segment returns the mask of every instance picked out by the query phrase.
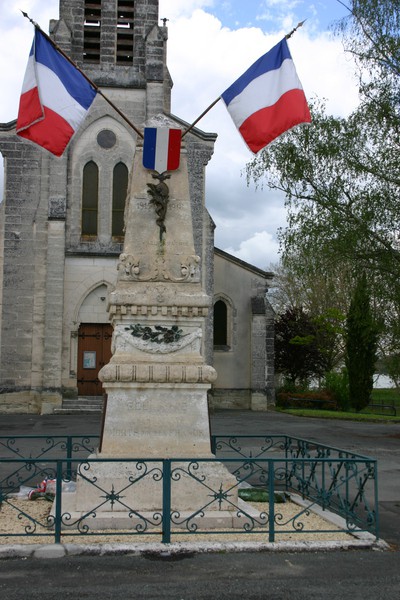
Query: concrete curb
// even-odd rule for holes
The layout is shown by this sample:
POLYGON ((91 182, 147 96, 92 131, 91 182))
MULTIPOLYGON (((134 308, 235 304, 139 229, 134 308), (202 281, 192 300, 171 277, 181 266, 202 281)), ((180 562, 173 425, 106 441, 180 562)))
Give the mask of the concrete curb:
POLYGON ((301 542, 279 542, 275 543, 261 542, 219 542, 209 543, 183 542, 167 544, 158 543, 122 544, 64 544, 20 544, 0 546, 0 560, 5 559, 29 558, 48 559, 61 558, 67 556, 94 556, 117 555, 157 555, 162 558, 186 554, 209 553, 268 552, 318 552, 353 550, 373 550, 386 551, 391 547, 382 540, 375 540, 372 535, 370 539, 355 539, 351 541, 301 542))

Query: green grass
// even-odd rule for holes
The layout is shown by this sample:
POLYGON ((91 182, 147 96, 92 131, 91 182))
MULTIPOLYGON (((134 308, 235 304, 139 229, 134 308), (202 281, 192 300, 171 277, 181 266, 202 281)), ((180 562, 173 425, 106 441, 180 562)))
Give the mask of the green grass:
POLYGON ((400 408, 400 392, 395 388, 383 388, 381 389, 374 389, 372 392, 372 402, 376 404, 381 404, 392 405, 396 407, 400 408))
POLYGON ((361 412, 349 412, 333 411, 317 409, 293 408, 284 409, 276 408, 277 411, 283 412, 297 416, 313 418, 318 418, 359 421, 368 422, 385 422, 400 423, 400 391, 395 388, 383 388, 379 389, 374 389, 372 392, 371 404, 377 405, 395 407, 397 411, 397 416, 392 416, 389 409, 374 407, 368 408, 361 412), (377 414, 383 412, 386 410, 388 414, 377 414))
POLYGON ((383 422, 400 423, 400 415, 395 417, 391 416, 366 413, 358 413, 335 411, 312 409, 281 409, 277 408, 276 411, 283 412, 286 414, 291 414, 295 416, 299 416, 311 418, 320 418, 342 420, 347 420, 367 422, 383 422))

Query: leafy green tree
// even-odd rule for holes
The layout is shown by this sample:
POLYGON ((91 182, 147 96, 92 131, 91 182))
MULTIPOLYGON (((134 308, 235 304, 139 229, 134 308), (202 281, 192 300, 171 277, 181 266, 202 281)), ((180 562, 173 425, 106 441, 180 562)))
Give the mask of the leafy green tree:
POLYGON ((377 358, 378 326, 372 315, 370 304, 370 298, 365 274, 363 274, 357 282, 347 317, 346 328, 346 364, 349 382, 349 399, 351 407, 359 411, 366 407, 370 401, 377 358))
POLYGON ((318 330, 316 325, 302 308, 293 308, 288 310, 278 318, 275 327, 275 368, 277 372, 283 374, 288 382, 294 386, 299 385, 306 386, 311 378, 322 376, 326 370, 326 359, 318 344, 318 330))
MULTIPOLYGON (((343 38, 346 50, 357 59, 361 105, 346 119, 327 115, 322 101, 314 100, 311 105, 313 119, 311 126, 303 126, 289 132, 257 155, 247 168, 248 178, 260 183, 266 178, 269 187, 284 191, 287 203, 289 228, 280 235, 284 259, 300 251, 328 267, 346 261, 362 263, 362 268, 386 275, 392 283, 398 280, 400 265, 399 240, 400 205, 398 201, 400 178, 400 114, 399 107, 400 85, 400 5, 398 0, 348 0, 348 16, 339 23, 337 31, 343 38)), ((386 279, 381 284, 390 287, 386 279)))
POLYGON ((398 248, 396 227, 400 222, 400 204, 398 200, 400 184, 400 119, 397 133, 381 130, 380 134, 376 133, 374 142, 370 129, 380 126, 365 118, 363 106, 346 119, 326 115, 323 103, 315 102, 311 105, 312 126, 299 128, 288 133, 267 150, 260 152, 248 167, 248 174, 259 181, 266 177, 269 187, 285 192, 288 226, 280 235, 283 260, 292 261, 294 256, 308 257, 306 263, 323 272, 339 269, 341 264, 358 266, 380 275, 378 283, 382 290, 389 291, 394 284, 398 290, 400 270, 400 253, 398 248), (393 156, 393 165, 388 164, 389 156, 393 156))
POLYGON ((315 264, 308 264, 307 257, 296 256, 296 260, 286 261, 269 266, 268 270, 274 273, 273 283, 268 294, 268 298, 277 314, 282 314, 289 308, 303 308, 316 325, 317 339, 320 349, 325 355, 328 370, 332 370, 342 366, 344 354, 344 323, 349 304, 349 298, 353 285, 351 277, 343 265, 338 269, 328 272, 315 268, 315 264))
POLYGON ((347 369, 343 367, 341 370, 329 371, 324 375, 323 388, 329 392, 337 403, 338 407, 341 411, 348 411, 350 407, 349 398, 349 385, 347 369))
MULTIPOLYGON (((399 315, 400 281, 400 57, 400 5, 398 0, 348 0, 349 16, 339 24, 336 31, 343 39, 345 48, 356 60, 361 104, 346 119, 328 115, 323 101, 315 99, 311 102, 312 124, 292 130, 261 151, 247 167, 248 178, 261 185, 266 182, 270 188, 282 191, 286 199, 288 228, 280 232, 282 260, 307 281, 316 273, 333 282, 343 265, 352 282, 360 272, 366 272, 373 283, 373 310, 385 319, 379 345, 395 371, 397 367, 400 382, 400 363, 394 359, 400 355, 400 340, 395 315, 399 315)), ((341 308, 333 302, 332 308, 341 308)))
POLYGON ((352 54, 360 65, 368 70, 368 77, 364 82, 369 88, 371 80, 391 77, 395 79, 400 73, 400 47, 399 42, 400 20, 400 8, 398 0, 350 0, 346 2, 338 0, 348 11, 348 15, 337 24, 336 31, 341 35, 345 42, 345 49, 352 54))

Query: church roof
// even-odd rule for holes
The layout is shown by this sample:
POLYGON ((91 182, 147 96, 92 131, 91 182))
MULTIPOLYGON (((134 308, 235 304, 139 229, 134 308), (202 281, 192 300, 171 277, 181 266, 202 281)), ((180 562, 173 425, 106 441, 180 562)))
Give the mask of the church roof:
POLYGON ((226 259, 240 267, 253 272, 258 275, 266 279, 271 279, 275 276, 272 272, 268 272, 261 269, 228 253, 216 247, 214 249, 216 255, 218 255, 222 258, 226 259))

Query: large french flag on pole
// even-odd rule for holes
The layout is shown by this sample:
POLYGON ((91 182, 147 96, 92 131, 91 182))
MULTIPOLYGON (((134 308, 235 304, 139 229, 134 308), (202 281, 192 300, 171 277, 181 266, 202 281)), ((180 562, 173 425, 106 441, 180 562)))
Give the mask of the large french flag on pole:
POLYGON ((61 156, 70 140, 84 119, 96 95, 96 90, 74 66, 63 56, 53 46, 40 30, 36 29, 22 88, 16 130, 18 135, 43 147, 57 156, 61 156))
POLYGON ((298 124, 311 122, 311 118, 305 95, 294 65, 286 39, 285 38, 259 59, 221 95, 234 122, 250 150, 256 153, 284 132, 298 124))
POLYGON ((161 174, 167 171, 175 170, 179 168, 180 160, 181 138, 181 129, 172 129, 164 127, 144 127, 143 157, 143 166, 148 169, 154 170, 161 174))

